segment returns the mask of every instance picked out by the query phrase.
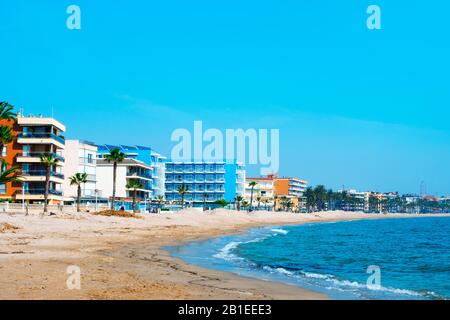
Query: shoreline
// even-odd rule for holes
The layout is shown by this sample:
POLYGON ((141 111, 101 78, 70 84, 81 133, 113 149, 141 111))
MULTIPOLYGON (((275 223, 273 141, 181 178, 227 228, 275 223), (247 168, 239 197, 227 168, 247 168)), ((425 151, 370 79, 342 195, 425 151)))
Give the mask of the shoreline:
POLYGON ((124 299, 159 300, 171 299, 180 300, 226 300, 297 299, 329 299, 326 295, 292 285, 249 278, 222 271, 197 267, 171 255, 164 247, 181 245, 210 238, 242 233, 250 229, 268 226, 299 225, 307 223, 368 219, 449 216, 445 215, 411 215, 407 214, 373 215, 350 212, 328 212, 312 214, 303 214, 263 212, 253 213, 218 210, 205 213, 186 209, 183 213, 146 216, 142 219, 131 219, 111 217, 102 217, 85 214, 79 219, 68 215, 40 218, 33 216, 26 217, 22 215, 0 215, 0 223, 9 223, 21 229, 0 234, 0 286, 5 289, 0 292, 0 299, 45 299, 119 300, 124 299), (79 266, 81 270, 81 290, 68 290, 66 284, 67 279, 66 268, 71 265, 79 266))

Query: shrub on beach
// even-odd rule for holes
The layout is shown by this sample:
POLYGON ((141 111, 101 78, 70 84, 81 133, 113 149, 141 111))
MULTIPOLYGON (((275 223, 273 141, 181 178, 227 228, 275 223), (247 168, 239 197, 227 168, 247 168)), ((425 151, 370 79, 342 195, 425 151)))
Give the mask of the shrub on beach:
POLYGON ((14 232, 20 228, 8 223, 0 223, 0 233, 13 232, 14 232))
POLYGON ((128 212, 126 211, 108 210, 105 210, 94 213, 92 214, 94 215, 98 215, 111 217, 111 216, 127 218, 135 218, 140 219, 141 217, 133 213, 128 212))

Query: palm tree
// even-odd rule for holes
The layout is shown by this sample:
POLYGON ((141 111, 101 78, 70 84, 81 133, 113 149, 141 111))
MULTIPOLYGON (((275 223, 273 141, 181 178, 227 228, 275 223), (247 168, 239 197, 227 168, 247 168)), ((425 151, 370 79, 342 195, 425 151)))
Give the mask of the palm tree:
POLYGON ((243 201, 244 200, 242 196, 236 196, 235 200, 236 206, 237 211, 240 211, 241 209, 241 204, 243 201))
POLYGON ((257 209, 259 210, 260 209, 260 205, 262 198, 261 196, 257 196, 256 199, 258 204, 257 209))
POLYGON ((178 188, 177 192, 181 195, 181 199, 182 209, 184 208, 184 203, 185 195, 189 193, 188 188, 185 184, 183 184, 178 188))
POLYGON ((203 211, 206 211, 206 204, 207 200, 209 197, 209 195, 205 193, 203 195, 203 211))
POLYGON ((8 169, 6 168, 6 164, 3 160, 2 170, 0 172, 0 184, 4 184, 10 182, 18 182, 20 181, 19 168, 16 166, 12 166, 12 167, 8 169))
POLYGON ((304 195, 305 199, 306 197, 306 203, 307 211, 310 212, 311 212, 316 203, 316 196, 314 191, 312 187, 309 187, 305 190, 304 195))
POLYGON ((3 120, 14 120, 18 117, 17 116, 15 112, 13 112, 14 106, 13 106, 7 102, 0 102, 0 119, 3 120))
POLYGON ((112 162, 113 164, 113 188, 112 195, 111 210, 114 210, 115 208, 116 189, 117 169, 118 163, 124 162, 125 158, 125 154, 120 151, 121 150, 117 148, 110 150, 110 153, 104 156, 104 159, 110 163, 112 162))
POLYGON ((253 211, 253 198, 254 188, 256 187, 258 183, 255 181, 253 181, 249 183, 249 185, 251 188, 251 192, 250 203, 249 212, 253 211))
POLYGON ((3 156, 3 150, 4 146, 10 143, 14 140, 14 137, 12 133, 10 128, 6 126, 0 126, 0 161, 2 160, 3 156))
POLYGON ((321 211, 324 209, 324 205, 326 202, 327 196, 327 192, 324 186, 322 185, 317 185, 314 189, 315 196, 316 200, 316 206, 319 211, 321 211))
POLYGON ((48 200, 50 185, 50 178, 51 172, 53 167, 56 166, 59 161, 57 158, 55 158, 53 154, 44 154, 40 156, 40 162, 46 166, 46 177, 45 184, 44 205, 44 213, 46 213, 47 212, 48 200))
POLYGON ((156 199, 158 203, 158 211, 159 213, 161 209, 161 205, 164 200, 164 195, 160 195, 156 197, 156 199))
POLYGON ((81 184, 83 184, 87 182, 88 175, 85 173, 76 173, 74 176, 70 177, 70 185, 76 185, 77 187, 77 212, 80 212, 81 192, 81 184))
POLYGON ((223 199, 218 199, 220 200, 216 200, 215 203, 215 204, 219 205, 223 208, 225 208, 228 204, 228 202, 227 201, 223 199))
MULTIPOLYGON (((3 156, 3 151, 4 145, 6 145, 10 143, 14 140, 14 137, 9 126, 0 126, 0 164, 3 156)), ((14 120, 16 119, 16 115, 13 111, 14 107, 7 102, 0 102, 0 120, 14 120)))
POLYGON ((129 189, 133 190, 133 212, 136 212, 137 210, 136 206, 137 190, 139 189, 143 189, 144 187, 142 183, 135 179, 132 179, 127 183, 126 188, 129 189))

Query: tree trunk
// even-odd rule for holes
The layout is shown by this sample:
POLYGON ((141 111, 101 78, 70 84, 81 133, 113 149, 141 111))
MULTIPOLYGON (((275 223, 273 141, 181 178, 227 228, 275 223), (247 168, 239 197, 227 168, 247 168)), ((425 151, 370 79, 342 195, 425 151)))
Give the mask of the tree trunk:
POLYGON ((252 187, 251 192, 251 196, 250 203, 249 212, 252 212, 253 202, 253 195, 254 187, 252 187))
POLYGON ((80 210, 81 194, 81 185, 78 185, 77 192, 77 212, 78 212, 82 211, 80 210))
MULTIPOLYGON (((3 163, 3 147, 4 147, 3 143, 0 143, 0 166, 2 167, 3 163)), ((1 167, 0 170, 1 172, 1 169, 4 169, 2 168, 1 167)))
POLYGON ((49 190, 50 184, 50 180, 51 166, 47 166, 46 173, 45 191, 44 196, 44 213, 47 213, 48 211, 48 207, 47 209, 48 203, 49 190))
POLYGON ((184 208, 184 192, 181 196, 182 208, 183 210, 184 208))
POLYGON ((113 210, 115 209, 115 205, 116 189, 116 184, 117 166, 117 162, 114 162, 113 165, 113 188, 112 195, 111 210, 113 210))
POLYGON ((137 193, 136 188, 133 192, 133 212, 135 213, 137 211, 136 208, 136 191, 137 193))

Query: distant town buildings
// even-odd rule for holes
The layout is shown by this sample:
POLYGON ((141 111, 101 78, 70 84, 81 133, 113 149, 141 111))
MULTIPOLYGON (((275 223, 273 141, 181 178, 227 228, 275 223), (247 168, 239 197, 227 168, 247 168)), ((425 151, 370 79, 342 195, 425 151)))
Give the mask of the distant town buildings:
POLYGON ((290 210, 299 210, 304 207, 304 202, 303 195, 307 186, 307 181, 298 178, 288 177, 279 177, 275 175, 269 175, 266 177, 262 177, 254 178, 250 177, 246 179, 245 197, 247 201, 250 201, 252 190, 253 188, 253 201, 252 206, 261 207, 261 202, 266 207, 268 206, 275 209, 279 208, 284 209, 286 203, 289 203, 290 210), (251 183, 256 181, 256 185, 252 188, 251 183))
MULTIPOLYGON (((9 127, 14 138, 12 142, 5 144, 1 154, 4 161, 9 166, 14 166, 20 169, 20 181, 11 182, 0 184, 0 201, 35 204, 44 202, 45 185, 47 168, 41 161, 41 155, 51 155, 58 161, 50 167, 49 204, 70 204, 76 201, 78 191, 76 186, 70 184, 70 178, 77 173, 86 173, 87 181, 81 185, 81 203, 88 204, 99 201, 106 203, 111 200, 113 185, 113 165, 104 157, 116 148, 125 155, 125 160, 117 164, 116 196, 119 204, 129 208, 134 195, 145 207, 153 201, 164 201, 170 204, 181 203, 182 198, 189 206, 225 205, 236 208, 238 206, 255 210, 311 211, 320 210, 335 210, 358 211, 370 213, 398 212, 413 213, 437 213, 450 211, 450 197, 437 197, 411 194, 401 195, 397 192, 386 192, 360 191, 352 189, 333 192, 322 187, 318 196, 312 188, 307 188, 308 182, 300 178, 271 175, 264 177, 247 177, 244 164, 225 161, 206 162, 202 161, 180 162, 172 161, 149 147, 132 145, 102 144, 79 140, 66 140, 64 136, 66 127, 56 119, 40 116, 25 116, 19 113, 16 121, 2 120, 0 125, 9 127), (131 190, 128 186, 130 181, 139 181, 141 188, 131 190), (311 196, 317 197, 312 202, 311 196)), ((6 165, 2 165, 0 169, 5 171, 6 165)))

